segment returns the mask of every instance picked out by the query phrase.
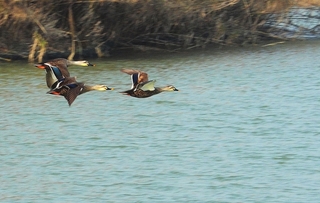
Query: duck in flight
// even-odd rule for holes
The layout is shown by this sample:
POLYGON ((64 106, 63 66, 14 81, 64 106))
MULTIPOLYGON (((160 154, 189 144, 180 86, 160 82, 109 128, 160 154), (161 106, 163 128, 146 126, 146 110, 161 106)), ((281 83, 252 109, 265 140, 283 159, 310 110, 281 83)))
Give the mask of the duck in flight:
POLYGON ((66 76, 65 72, 62 71, 68 69, 64 68, 61 69, 61 68, 54 66, 49 63, 42 63, 40 64, 36 64, 35 66, 39 68, 47 70, 46 71, 46 79, 47 85, 50 89, 50 91, 46 93, 64 96, 65 98, 68 102, 69 106, 74 102, 78 95, 94 90, 102 91, 109 90, 113 90, 113 88, 110 88, 105 85, 93 85, 93 86, 85 84, 86 83, 76 81, 76 77, 70 77, 70 75, 68 71, 68 76, 66 76))
POLYGON ((175 86, 170 85, 163 87, 154 87, 156 80, 148 80, 148 74, 145 72, 139 70, 127 69, 122 69, 121 71, 130 75, 131 76, 132 86, 131 84, 131 89, 120 93, 134 97, 140 98, 144 98, 152 96, 166 91, 166 92, 179 91, 179 90, 174 87, 175 86))
POLYGON ((74 77, 70 77, 68 78, 64 78, 60 81, 58 81, 52 86, 56 86, 46 93, 50 94, 59 95, 64 96, 64 97, 67 101, 70 107, 73 102, 74 102, 78 95, 94 90, 100 91, 113 90, 113 88, 110 88, 105 85, 96 85, 90 86, 92 85, 86 85, 85 83, 81 82, 77 82, 74 77))
POLYGON ((70 74, 68 70, 68 66, 72 65, 85 66, 94 66, 96 65, 92 64, 85 60, 79 61, 73 61, 62 58, 57 58, 50 61, 41 63, 35 64, 35 66, 41 69, 45 69, 46 71, 46 80, 48 88, 51 88, 52 84, 56 82, 57 81, 57 77, 62 78, 70 77, 70 74), (56 67, 54 69, 53 71, 51 67, 56 67), (48 66, 52 65, 49 68, 48 66))

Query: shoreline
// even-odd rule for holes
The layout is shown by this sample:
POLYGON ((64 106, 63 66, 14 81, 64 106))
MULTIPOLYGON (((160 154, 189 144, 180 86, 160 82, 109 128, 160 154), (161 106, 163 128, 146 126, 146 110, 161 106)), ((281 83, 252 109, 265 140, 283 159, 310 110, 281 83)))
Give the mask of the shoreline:
MULTIPOLYGON (((249 44, 250 45, 236 46, 221 46, 209 45, 204 48, 186 49, 172 52, 165 50, 158 50, 140 51, 125 49, 120 50, 116 50, 109 55, 111 56, 97 57, 89 57, 75 58, 75 60, 85 59, 86 60, 97 60, 101 59, 103 60, 108 59, 112 60, 117 59, 129 59, 138 57, 139 58, 154 56, 159 57, 163 57, 182 54, 191 54, 194 52, 216 52, 229 50, 236 51, 240 51, 244 49, 248 49, 257 50, 274 46, 281 46, 285 44, 289 45, 300 44, 306 44, 310 43, 312 44, 315 42, 320 42, 320 39, 311 39, 303 40, 274 40, 266 41, 263 43, 253 45, 249 44)), ((14 59, 15 55, 11 55, 13 59, 7 58, 3 58, 0 52, 0 63, 8 63, 17 61, 29 63, 27 58, 20 58, 14 59)), ((52 57, 54 58, 49 58, 44 61, 56 58, 60 57, 52 57)), ((60 56, 63 58, 67 58, 66 56, 60 56)))

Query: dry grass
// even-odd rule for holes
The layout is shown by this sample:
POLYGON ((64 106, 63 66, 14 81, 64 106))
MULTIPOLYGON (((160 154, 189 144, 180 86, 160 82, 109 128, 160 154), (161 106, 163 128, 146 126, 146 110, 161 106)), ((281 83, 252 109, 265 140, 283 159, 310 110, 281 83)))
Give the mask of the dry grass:
POLYGON ((258 13, 277 13, 285 11, 295 6, 308 8, 309 7, 320 6, 320 0, 270 0, 266 1, 258 0, 253 0, 253 4, 255 8, 258 13))
POLYGON ((22 0, 8 1, 0 0, 0 42, 6 45, 9 50, 19 49, 28 50, 33 41, 32 36, 35 31, 39 31, 48 45, 48 50, 59 50, 63 51, 70 50, 71 42, 76 42, 77 50, 87 49, 96 50, 98 55, 103 55, 103 51, 107 51, 111 48, 145 47, 178 50, 182 48, 204 47, 206 44, 213 43, 226 45, 252 43, 256 43, 261 35, 258 28, 264 23, 264 14, 283 12, 294 6, 308 7, 313 6, 320 6, 320 0, 78 0, 73 4, 72 9, 75 25, 74 32, 70 29, 69 16, 70 10, 68 10, 71 1, 61 0, 50 1, 44 0, 22 0))
POLYGON ((301 0, 303 1, 296 0, 294 3, 294 5, 304 7, 320 6, 320 0, 301 0))

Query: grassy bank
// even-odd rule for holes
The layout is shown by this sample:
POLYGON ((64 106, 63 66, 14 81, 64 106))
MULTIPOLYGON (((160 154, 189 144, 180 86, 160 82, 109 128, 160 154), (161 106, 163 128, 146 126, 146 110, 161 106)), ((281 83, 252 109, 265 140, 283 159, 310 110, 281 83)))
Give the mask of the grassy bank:
POLYGON ((282 11, 294 5, 307 6, 320 4, 317 0, 294 1, 286 0, 271 0, 267 1, 261 0, 85 0, 58 0, 54 1, 38 0, 39 1, 29 0, 13 1, 5 0, 0 3, 0 50, 2 57, 22 56, 19 58, 27 58, 31 61, 63 56, 71 58, 78 57, 99 57, 106 56, 116 49, 161 50, 174 51, 182 49, 189 49, 199 47, 204 47, 208 44, 232 45, 253 44, 270 37, 260 29, 264 22, 266 14, 282 11))

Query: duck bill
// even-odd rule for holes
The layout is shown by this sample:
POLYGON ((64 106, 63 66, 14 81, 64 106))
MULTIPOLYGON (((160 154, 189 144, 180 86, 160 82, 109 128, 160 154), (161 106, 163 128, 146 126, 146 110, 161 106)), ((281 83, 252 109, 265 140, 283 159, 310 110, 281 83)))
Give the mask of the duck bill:
POLYGON ((179 91, 179 90, 175 88, 174 91, 179 91))
POLYGON ((93 64, 89 63, 88 66, 95 66, 95 64, 93 64))
POLYGON ((109 88, 109 87, 105 90, 114 90, 114 88, 109 88))

